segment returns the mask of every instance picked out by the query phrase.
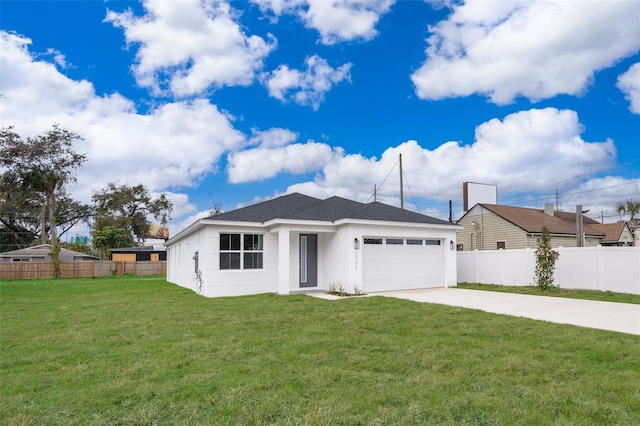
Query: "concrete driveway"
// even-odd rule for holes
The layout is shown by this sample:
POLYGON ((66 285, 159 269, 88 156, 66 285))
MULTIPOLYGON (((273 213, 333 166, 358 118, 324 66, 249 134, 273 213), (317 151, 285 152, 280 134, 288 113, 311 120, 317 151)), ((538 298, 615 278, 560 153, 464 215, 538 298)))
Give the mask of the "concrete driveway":
MULTIPOLYGON (((575 325, 590 328, 607 330, 636 335, 640 335, 640 305, 553 297, 528 295, 452 288, 427 289, 371 293, 367 296, 378 296, 391 297, 412 300, 418 302, 432 303, 474 309, 494 313, 534 319, 557 323, 575 325)), ((337 298, 324 294, 317 293, 313 296, 327 298, 337 298)))

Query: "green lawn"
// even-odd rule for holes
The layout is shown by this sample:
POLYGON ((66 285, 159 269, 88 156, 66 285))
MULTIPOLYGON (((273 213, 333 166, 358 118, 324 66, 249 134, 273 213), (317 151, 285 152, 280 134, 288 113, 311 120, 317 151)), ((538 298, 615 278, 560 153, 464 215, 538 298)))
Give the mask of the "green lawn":
POLYGON ((0 283, 1 346, 0 367, 0 425, 380 425, 433 424, 458 425, 640 425, 640 339, 635 336, 382 297, 350 298, 333 302, 301 295, 285 296, 269 295, 208 299, 158 279, 121 277, 102 279, 7 281, 0 283))
POLYGON ((540 291, 537 286, 506 286, 491 284, 467 283, 458 283, 457 288, 513 293, 534 295, 558 297, 592 300, 623 303, 640 304, 640 295, 621 293, 616 293, 608 291, 579 290, 573 289, 554 288, 550 291, 540 291))

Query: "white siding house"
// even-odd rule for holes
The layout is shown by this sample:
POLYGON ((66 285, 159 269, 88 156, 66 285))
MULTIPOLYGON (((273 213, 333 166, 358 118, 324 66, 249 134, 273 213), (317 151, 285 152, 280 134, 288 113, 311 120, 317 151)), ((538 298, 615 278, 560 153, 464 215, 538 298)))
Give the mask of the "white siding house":
POLYGON ((336 197, 322 200, 299 194, 292 194, 197 221, 167 242, 167 280, 208 297, 243 295, 270 292, 284 294, 311 289, 327 290, 332 286, 342 287, 349 292, 362 291, 366 292, 435 287, 456 286, 456 233, 461 227, 438 219, 376 202, 365 204, 336 197))

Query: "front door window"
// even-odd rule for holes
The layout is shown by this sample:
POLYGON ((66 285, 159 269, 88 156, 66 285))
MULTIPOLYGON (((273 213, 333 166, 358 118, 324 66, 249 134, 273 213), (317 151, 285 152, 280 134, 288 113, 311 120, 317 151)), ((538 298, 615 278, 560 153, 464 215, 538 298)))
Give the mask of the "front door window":
POLYGON ((308 255, 307 236, 301 236, 300 239, 300 284, 306 284, 308 280, 308 255))

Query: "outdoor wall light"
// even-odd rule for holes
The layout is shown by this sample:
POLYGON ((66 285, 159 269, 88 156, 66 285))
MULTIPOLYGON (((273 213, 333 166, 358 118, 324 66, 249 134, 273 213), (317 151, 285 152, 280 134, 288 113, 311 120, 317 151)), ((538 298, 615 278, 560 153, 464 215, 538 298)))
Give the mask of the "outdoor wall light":
POLYGON ((450 240, 450 250, 454 250, 454 241, 452 240, 450 240))
POLYGON ((357 237, 356 239, 355 237, 354 242, 354 249, 356 249, 356 250, 360 248, 360 242, 357 237))

